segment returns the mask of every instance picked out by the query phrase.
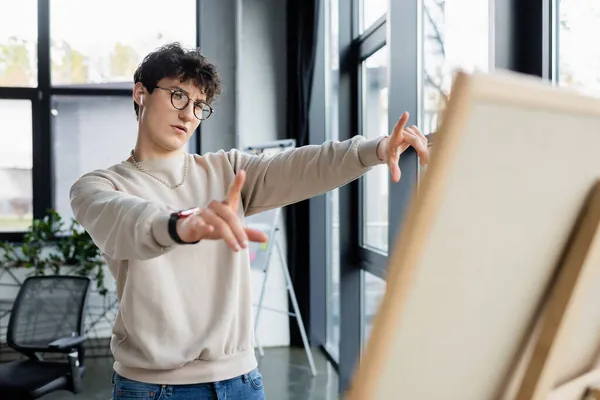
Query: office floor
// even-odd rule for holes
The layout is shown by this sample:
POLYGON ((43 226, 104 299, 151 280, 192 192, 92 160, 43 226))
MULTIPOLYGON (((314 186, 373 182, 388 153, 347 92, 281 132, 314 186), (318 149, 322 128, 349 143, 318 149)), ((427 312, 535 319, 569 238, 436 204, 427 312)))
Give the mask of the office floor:
MULTIPOLYGON (((266 350, 263 358, 259 360, 259 367, 263 377, 267 400, 338 400, 337 389, 338 384, 336 372, 319 350, 313 350, 313 355, 318 373, 316 377, 312 377, 303 349, 291 348, 271 348, 266 350)), ((111 399, 112 358, 92 358, 87 361, 88 371, 84 380, 84 391, 75 397, 70 392, 57 392, 44 397, 43 400, 107 400, 111 399)))

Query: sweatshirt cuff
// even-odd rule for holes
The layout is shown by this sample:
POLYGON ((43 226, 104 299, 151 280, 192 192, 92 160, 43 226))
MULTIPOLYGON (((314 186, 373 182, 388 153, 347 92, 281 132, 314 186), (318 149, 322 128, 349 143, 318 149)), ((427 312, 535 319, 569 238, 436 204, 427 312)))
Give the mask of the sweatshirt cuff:
POLYGON ((361 163, 367 168, 369 168, 380 164, 384 164, 384 161, 380 160, 377 154, 377 147, 380 142, 385 136, 381 136, 373 139, 364 140, 358 144, 358 156, 361 163))
POLYGON ((176 245, 176 243, 170 236, 168 230, 168 222, 170 217, 170 213, 165 213, 167 214, 160 213, 153 220, 151 228, 152 234, 154 238, 159 245, 163 247, 170 247, 176 245))

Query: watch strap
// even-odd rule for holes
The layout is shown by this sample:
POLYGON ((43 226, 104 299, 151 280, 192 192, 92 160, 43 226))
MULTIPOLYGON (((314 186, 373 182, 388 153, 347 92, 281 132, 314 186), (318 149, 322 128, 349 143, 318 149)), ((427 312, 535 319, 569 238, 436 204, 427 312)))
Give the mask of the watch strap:
POLYGON ((182 240, 179 236, 177 232, 177 221, 181 218, 187 217, 192 214, 191 210, 184 210, 186 211, 173 212, 170 216, 168 223, 168 233, 172 240, 179 244, 195 244, 200 241, 190 242, 186 242, 182 240))

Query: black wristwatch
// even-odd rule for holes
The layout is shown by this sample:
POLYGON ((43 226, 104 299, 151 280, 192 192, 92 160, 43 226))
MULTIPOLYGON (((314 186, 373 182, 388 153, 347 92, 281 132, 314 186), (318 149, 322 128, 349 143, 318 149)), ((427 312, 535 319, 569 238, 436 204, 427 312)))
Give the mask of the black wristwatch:
POLYGON ((168 223, 168 231, 170 236, 176 243, 181 244, 195 244, 200 241, 190 242, 184 242, 179 236, 176 229, 177 225, 177 221, 181 218, 186 218, 194 214, 199 211, 199 207, 194 207, 196 208, 192 208, 175 212, 171 214, 168 223))

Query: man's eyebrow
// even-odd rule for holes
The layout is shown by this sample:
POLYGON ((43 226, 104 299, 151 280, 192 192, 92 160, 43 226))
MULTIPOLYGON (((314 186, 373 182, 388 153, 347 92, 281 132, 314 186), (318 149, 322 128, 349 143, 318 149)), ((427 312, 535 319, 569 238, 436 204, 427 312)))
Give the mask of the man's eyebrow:
MULTIPOLYGON (((191 98, 191 97, 190 93, 185 90, 179 86, 175 85, 171 85, 170 88, 182 91, 183 92, 191 98)), ((202 100, 195 100, 194 98, 194 102, 198 103, 202 103, 206 104, 206 100, 200 99, 202 100)))

